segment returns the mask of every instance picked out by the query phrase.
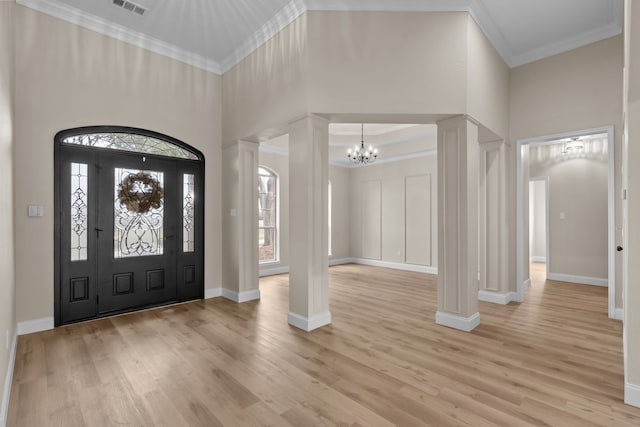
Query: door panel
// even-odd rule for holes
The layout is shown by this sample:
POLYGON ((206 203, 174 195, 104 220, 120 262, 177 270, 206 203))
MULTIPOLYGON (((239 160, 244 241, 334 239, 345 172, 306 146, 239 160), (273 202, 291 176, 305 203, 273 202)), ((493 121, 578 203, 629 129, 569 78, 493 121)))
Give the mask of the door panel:
POLYGON ((180 202, 182 219, 177 235, 177 287, 178 299, 182 301, 197 298, 204 298, 204 265, 201 259, 204 252, 204 215, 202 199, 204 185, 203 181, 204 175, 201 164, 178 163, 178 179, 181 184, 181 198, 180 202))
POLYGON ((148 157, 138 154, 121 154, 99 153, 99 163, 98 230, 98 313, 102 314, 177 300, 176 281, 176 227, 179 205, 176 170, 174 161, 148 157), (148 212, 137 212, 146 195, 150 194, 153 184, 145 183, 146 178, 163 190, 159 207, 148 207, 148 212), (140 198, 123 200, 121 191, 127 182, 131 183, 129 193, 140 198))
POLYGON ((95 217, 90 214, 94 207, 96 202, 94 198, 96 186, 94 168, 95 158, 93 154, 80 151, 66 153, 64 161, 60 163, 59 175, 60 223, 59 232, 60 249, 56 254, 58 259, 62 266, 59 289, 57 297, 61 303, 61 314, 62 323, 96 316, 96 285, 94 271, 95 240, 92 235, 95 227, 95 217))

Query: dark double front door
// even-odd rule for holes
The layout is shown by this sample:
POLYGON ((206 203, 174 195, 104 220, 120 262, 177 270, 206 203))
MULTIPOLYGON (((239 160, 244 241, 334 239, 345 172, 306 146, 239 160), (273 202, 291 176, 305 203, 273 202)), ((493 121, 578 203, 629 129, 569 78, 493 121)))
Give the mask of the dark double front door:
POLYGON ((57 147, 57 197, 60 210, 57 223, 59 278, 56 288, 56 325, 128 311, 140 308, 203 297, 203 236, 202 178, 201 163, 189 160, 62 144, 57 147))

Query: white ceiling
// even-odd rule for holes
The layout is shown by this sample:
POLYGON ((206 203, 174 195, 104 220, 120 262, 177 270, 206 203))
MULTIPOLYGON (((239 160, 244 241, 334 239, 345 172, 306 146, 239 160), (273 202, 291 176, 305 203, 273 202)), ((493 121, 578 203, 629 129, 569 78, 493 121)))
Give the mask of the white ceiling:
POLYGON ((15 0, 20 4, 187 63, 221 74, 229 69, 307 10, 469 11, 509 66, 517 66, 619 34, 622 28, 623 0, 260 0, 130 0, 148 9, 143 17, 112 5, 113 0, 15 0))

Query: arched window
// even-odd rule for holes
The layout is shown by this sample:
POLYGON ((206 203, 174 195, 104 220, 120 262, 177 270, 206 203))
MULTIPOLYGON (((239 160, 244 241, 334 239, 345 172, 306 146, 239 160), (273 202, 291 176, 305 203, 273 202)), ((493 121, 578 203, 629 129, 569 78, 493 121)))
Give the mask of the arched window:
POLYGON ((277 262, 279 259, 278 207, 278 178, 277 174, 269 169, 260 166, 258 170, 258 221, 259 233, 258 237, 259 249, 259 263, 277 262))

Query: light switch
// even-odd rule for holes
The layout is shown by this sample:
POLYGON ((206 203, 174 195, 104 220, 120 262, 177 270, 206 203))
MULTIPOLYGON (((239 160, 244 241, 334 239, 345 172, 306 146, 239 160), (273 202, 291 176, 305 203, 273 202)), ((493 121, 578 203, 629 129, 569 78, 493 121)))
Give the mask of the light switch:
POLYGON ((560 215, 560 219, 562 220, 566 219, 566 214, 563 212, 561 212, 560 215))
POLYGON ((235 208, 231 208, 233 209, 230 209, 230 215, 231 217, 235 217, 237 216, 237 212, 235 208))
POLYGON ((43 215, 43 206, 35 205, 29 205, 28 208, 28 216, 31 217, 42 217, 43 215))

